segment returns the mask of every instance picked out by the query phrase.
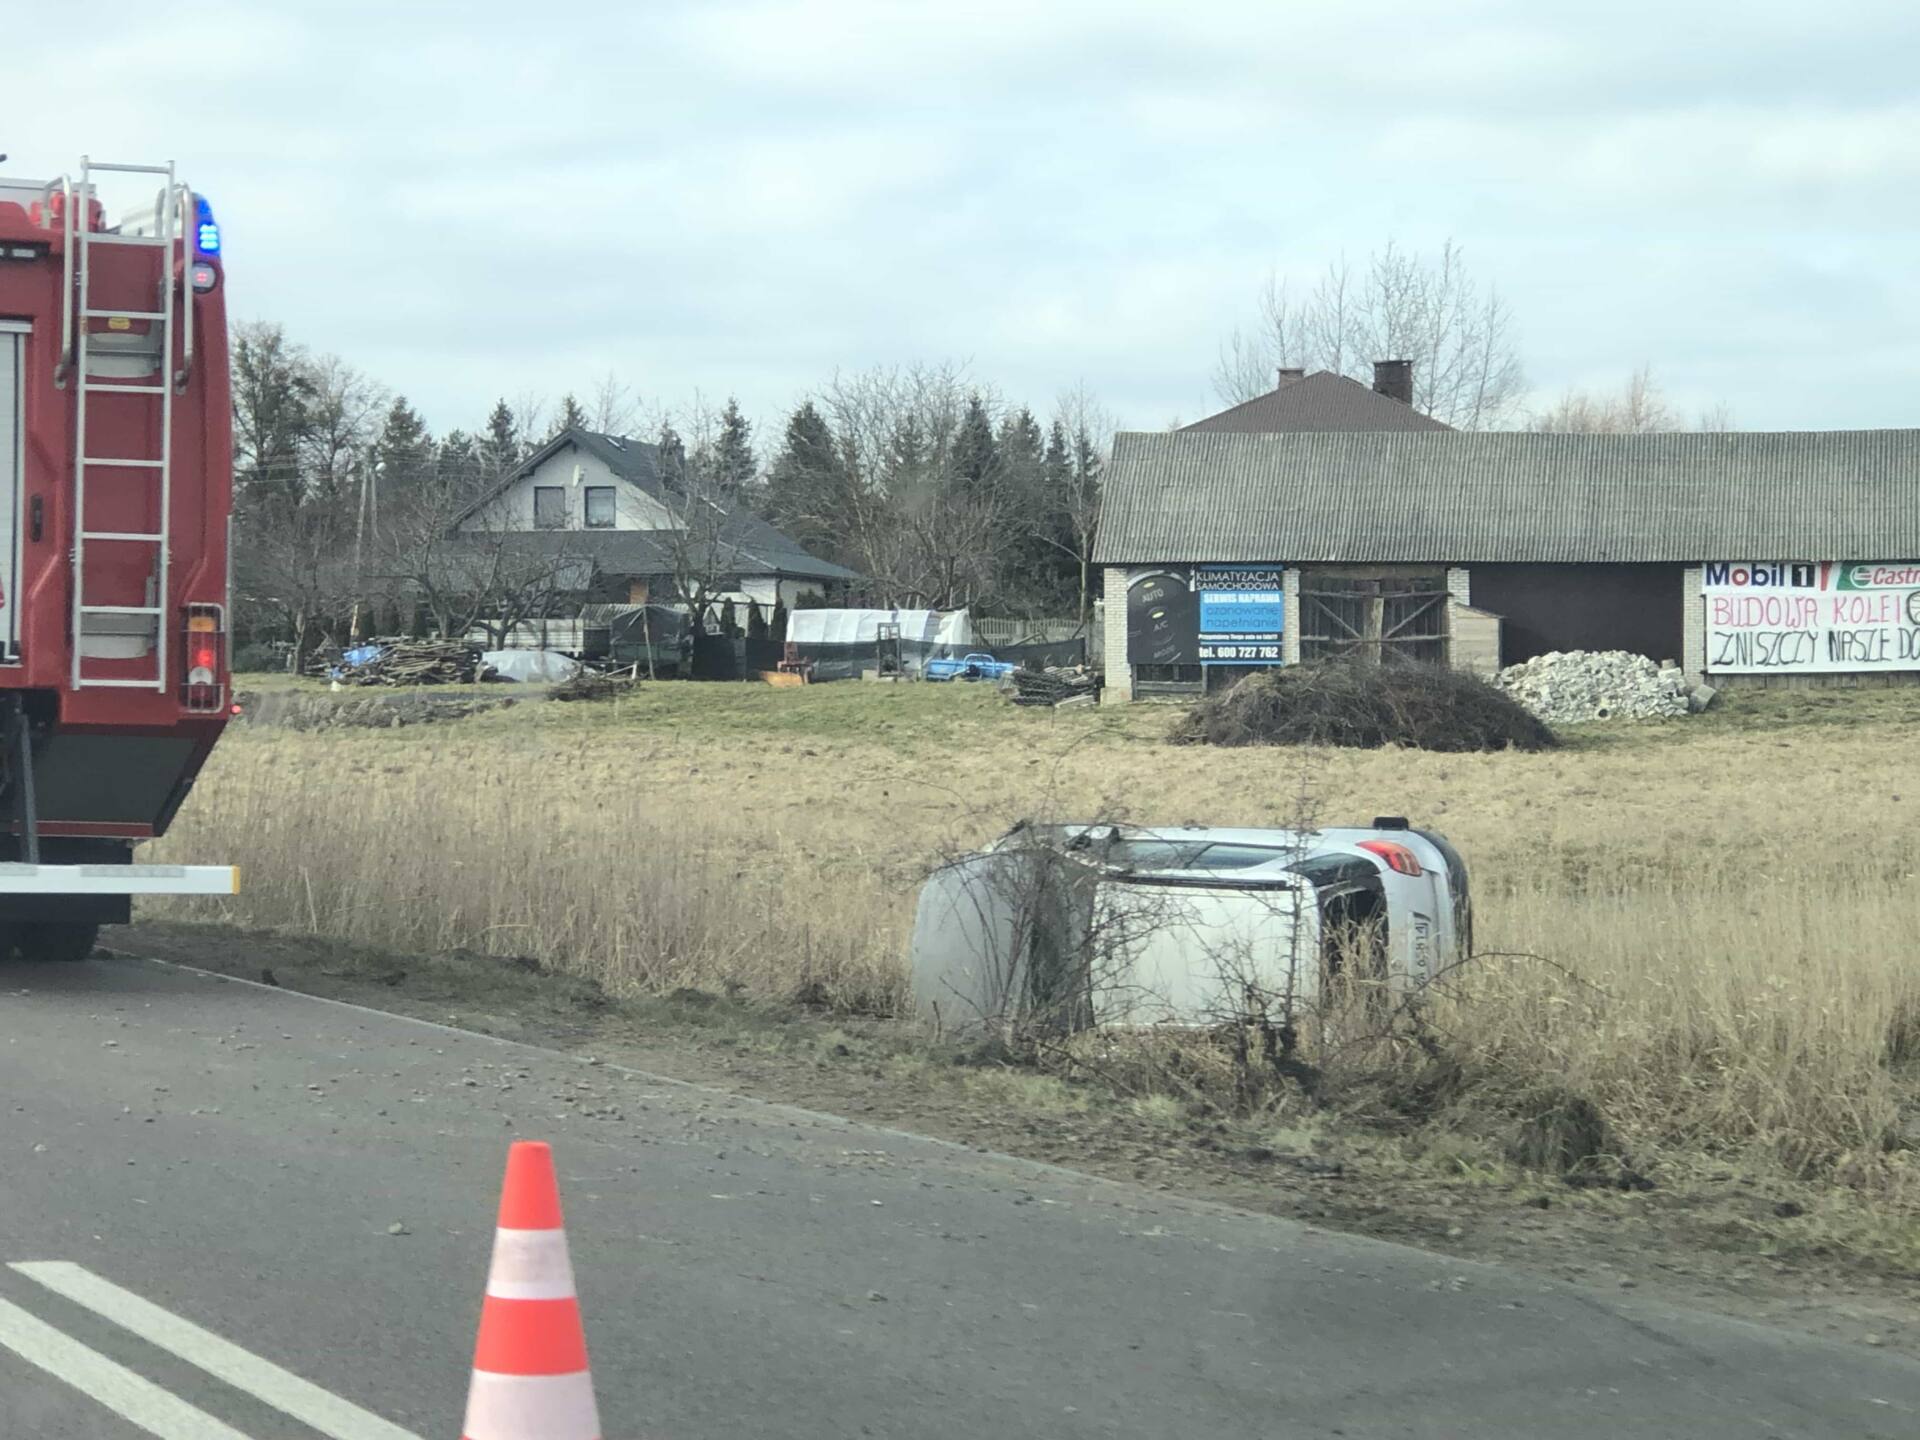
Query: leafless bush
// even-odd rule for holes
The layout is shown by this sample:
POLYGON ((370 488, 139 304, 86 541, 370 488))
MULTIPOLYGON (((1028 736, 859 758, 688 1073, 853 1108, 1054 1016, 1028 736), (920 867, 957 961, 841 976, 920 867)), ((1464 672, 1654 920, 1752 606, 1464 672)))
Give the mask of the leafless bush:
POLYGON ((1388 745, 1443 752, 1549 749, 1558 742, 1551 729, 1511 697, 1469 672, 1404 662, 1373 663, 1342 658, 1284 667, 1246 678, 1225 692, 1205 699, 1183 715, 1170 736, 1174 743, 1225 746, 1274 745, 1321 745, 1372 749, 1388 745))

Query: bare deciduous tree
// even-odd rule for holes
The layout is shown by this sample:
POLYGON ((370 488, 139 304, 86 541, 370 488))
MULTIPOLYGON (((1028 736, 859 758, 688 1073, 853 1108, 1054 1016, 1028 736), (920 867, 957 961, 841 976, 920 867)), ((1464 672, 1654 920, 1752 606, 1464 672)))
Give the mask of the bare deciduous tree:
POLYGON ((430 612, 440 635, 456 639, 479 627, 497 647, 522 623, 550 618, 563 598, 586 587, 591 577, 591 561, 568 546, 564 532, 529 531, 515 527, 500 508, 471 509, 484 478, 481 474, 442 466, 409 488, 382 519, 380 563, 386 579, 405 588, 430 612))
POLYGON ((884 603, 950 608, 981 602, 995 594, 997 554, 1015 533, 1028 498, 1017 476, 992 453, 992 424, 1000 407, 993 395, 969 383, 959 366, 943 365, 874 370, 838 376, 814 398, 833 431, 840 459, 811 495, 793 498, 793 513, 806 528, 835 535, 849 564, 870 576, 884 603))
POLYGON ((1053 515, 1044 532, 1052 545, 1075 563, 1078 580, 1078 618, 1084 625, 1091 613, 1092 554, 1098 531, 1102 502, 1101 478, 1115 426, 1114 418, 1091 394, 1083 381, 1061 395, 1055 409, 1054 422, 1067 450, 1059 473, 1051 477, 1053 515))
POLYGON ((1734 428, 1730 411, 1722 404, 1704 411, 1691 426, 1654 378, 1650 364, 1638 365, 1618 392, 1610 393, 1570 389, 1548 409, 1533 416, 1527 428, 1539 432, 1602 433, 1651 433, 1689 430, 1723 432, 1734 428))
POLYGON ((238 516, 245 542, 236 547, 235 574, 238 601, 249 614, 273 616, 293 644, 296 670, 323 635, 354 603, 356 578, 348 557, 352 539, 352 524, 344 507, 313 502, 301 502, 282 492, 245 496, 238 516))
POLYGON ((590 426, 601 433, 625 436, 635 428, 643 409, 642 401, 633 388, 620 380, 616 372, 609 370, 598 383, 585 409, 590 426))
POLYGON ((306 430, 301 447, 308 496, 326 502, 343 502, 359 484, 361 466, 377 435, 392 398, 386 391, 337 356, 323 355, 307 359, 305 368, 309 386, 306 430))
POLYGON ((1260 316, 1251 327, 1237 328, 1222 346, 1214 374, 1215 389, 1227 403, 1239 403, 1274 389, 1277 368, 1289 366, 1331 371, 1370 383, 1373 361, 1404 358, 1414 362, 1414 406, 1424 414, 1461 429, 1496 429, 1514 415, 1525 386, 1509 309, 1493 287, 1483 287, 1468 273, 1461 248, 1449 239, 1434 256, 1420 256, 1389 241, 1358 274, 1344 257, 1332 263, 1302 297, 1282 277, 1270 276, 1259 302, 1260 316))

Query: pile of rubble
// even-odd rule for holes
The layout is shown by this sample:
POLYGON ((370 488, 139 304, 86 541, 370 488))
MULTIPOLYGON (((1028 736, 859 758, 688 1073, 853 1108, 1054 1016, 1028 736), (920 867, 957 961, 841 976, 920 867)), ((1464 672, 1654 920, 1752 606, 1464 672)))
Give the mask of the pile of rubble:
POLYGON ((1693 686, 1678 668, 1661 666, 1645 656, 1623 651, 1553 651, 1500 671, 1495 683, 1551 726, 1615 719, 1646 719, 1681 716, 1707 708, 1716 694, 1709 686, 1693 686))

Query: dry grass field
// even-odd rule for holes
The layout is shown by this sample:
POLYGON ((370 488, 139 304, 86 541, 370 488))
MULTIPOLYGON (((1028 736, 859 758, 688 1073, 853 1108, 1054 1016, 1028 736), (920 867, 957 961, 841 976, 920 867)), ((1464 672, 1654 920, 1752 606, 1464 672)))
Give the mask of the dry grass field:
POLYGON ((241 861, 245 893, 223 913, 235 924, 324 934, 402 950, 526 955, 625 993, 700 990, 786 998, 808 986, 866 1014, 894 1009, 904 994, 903 946, 918 880, 932 860, 1029 816, 1260 825, 1312 814, 1332 824, 1400 812, 1448 833, 1472 866, 1483 950, 1434 1008, 1453 1088, 1429 1099, 1464 1136, 1475 1134, 1474 1086, 1506 1094, 1546 1089, 1590 1100, 1640 1167, 1669 1181, 1732 1170, 1807 1183, 1875 1216, 1869 1246, 1920 1267, 1920 690, 1741 694, 1701 718, 1574 731, 1567 748, 1539 755, 1196 749, 1165 744, 1172 711, 1154 706, 1025 712, 978 688, 844 684, 803 689, 658 684, 611 705, 528 704, 443 726, 299 733, 262 724, 234 728, 164 847, 171 856, 241 861))

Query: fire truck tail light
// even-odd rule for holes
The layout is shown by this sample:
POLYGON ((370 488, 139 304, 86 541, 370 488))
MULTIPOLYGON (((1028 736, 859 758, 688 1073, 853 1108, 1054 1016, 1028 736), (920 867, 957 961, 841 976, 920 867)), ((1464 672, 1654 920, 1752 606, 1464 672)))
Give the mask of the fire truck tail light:
POLYGON ((219 269, 215 265, 204 262, 197 262, 191 268, 191 282, 194 292, 204 294, 213 291, 219 284, 219 269))
POLYGON ((215 714, 225 711, 228 701, 221 671, 224 640, 223 614, 219 606, 196 604, 188 607, 184 623, 186 652, 184 669, 183 706, 190 713, 215 714))

